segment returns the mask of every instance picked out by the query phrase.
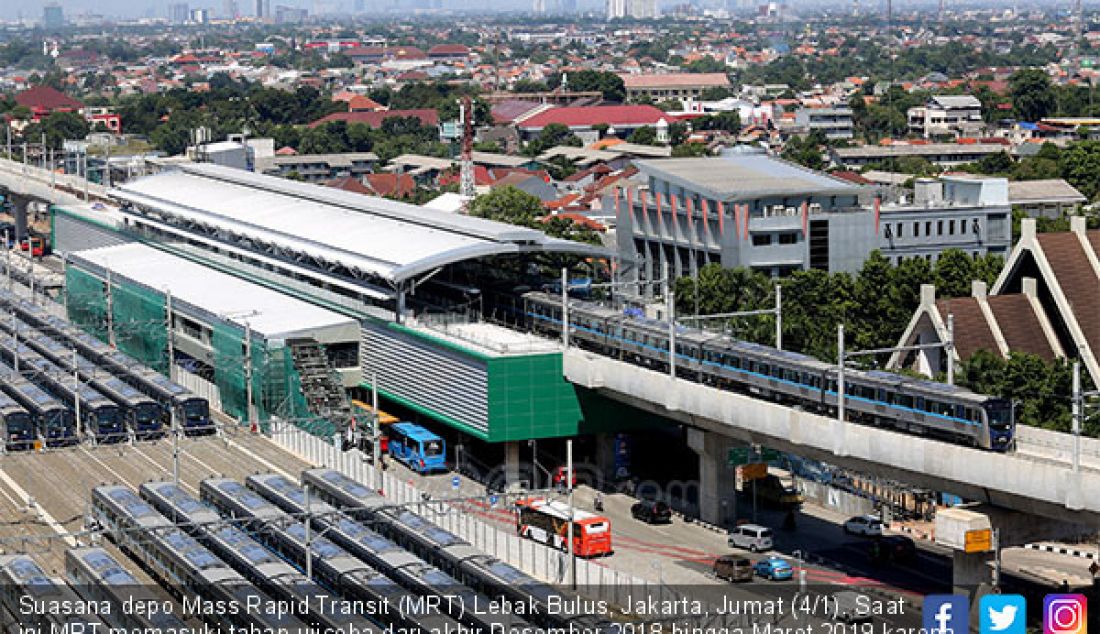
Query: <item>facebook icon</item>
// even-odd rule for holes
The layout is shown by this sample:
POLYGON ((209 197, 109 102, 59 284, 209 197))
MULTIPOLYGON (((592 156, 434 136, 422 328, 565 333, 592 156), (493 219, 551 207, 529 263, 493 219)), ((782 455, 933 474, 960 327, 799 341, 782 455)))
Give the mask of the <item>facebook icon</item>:
POLYGON ((922 629, 929 634, 967 634, 968 628, 968 601, 965 596, 957 595, 927 595, 924 600, 922 612, 922 629))

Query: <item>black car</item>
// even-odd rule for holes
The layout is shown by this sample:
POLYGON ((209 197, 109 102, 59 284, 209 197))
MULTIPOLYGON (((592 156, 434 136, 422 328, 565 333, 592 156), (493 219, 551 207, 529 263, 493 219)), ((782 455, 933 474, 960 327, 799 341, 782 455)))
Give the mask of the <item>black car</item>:
POLYGON ((908 563, 916 560, 916 546, 912 539, 899 535, 889 535, 876 538, 868 545, 870 558, 876 563, 908 563))
POLYGON ((631 508, 632 517, 650 524, 671 523, 672 519, 672 512, 668 505, 664 502, 651 500, 646 500, 635 503, 631 508))

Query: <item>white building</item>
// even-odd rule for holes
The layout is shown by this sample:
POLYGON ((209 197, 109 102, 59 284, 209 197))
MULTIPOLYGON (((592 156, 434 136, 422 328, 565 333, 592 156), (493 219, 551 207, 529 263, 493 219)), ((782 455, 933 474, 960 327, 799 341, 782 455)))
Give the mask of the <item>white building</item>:
POLYGON ((925 106, 910 108, 907 113, 910 132, 929 138, 939 136, 972 136, 978 134, 984 126, 980 101, 975 97, 968 95, 942 95, 932 97, 925 106))

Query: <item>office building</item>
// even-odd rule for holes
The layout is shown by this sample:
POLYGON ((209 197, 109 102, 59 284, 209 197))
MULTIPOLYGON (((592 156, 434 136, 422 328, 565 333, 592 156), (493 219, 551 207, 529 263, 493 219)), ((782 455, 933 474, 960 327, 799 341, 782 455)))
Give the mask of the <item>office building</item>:
POLYGON ((43 9, 43 27, 48 30, 54 30, 63 28, 65 24, 65 20, 63 10, 60 4, 56 3, 47 3, 43 9))
POLYGON ((1005 253, 1011 245, 1011 210, 1007 200, 1006 178, 954 177, 919 183, 916 202, 888 205, 877 202, 873 190, 760 153, 730 152, 720 157, 636 161, 645 183, 620 197, 617 225, 618 241, 625 280, 659 280, 666 262, 675 276, 691 275, 707 264, 718 263, 726 267, 748 267, 776 276, 810 268, 831 271, 858 271, 871 251, 878 249, 895 264, 905 258, 922 257, 933 262, 944 249, 953 248, 974 254, 1005 253))

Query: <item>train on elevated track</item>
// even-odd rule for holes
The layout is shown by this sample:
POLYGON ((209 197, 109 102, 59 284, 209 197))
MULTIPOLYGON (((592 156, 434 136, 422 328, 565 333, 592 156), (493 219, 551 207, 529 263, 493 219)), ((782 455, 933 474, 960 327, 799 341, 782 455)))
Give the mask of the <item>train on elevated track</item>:
MULTIPOLYGON (((960 387, 876 370, 844 369, 844 401, 848 420, 897 430, 1004 453, 1014 449, 1015 427, 1013 404, 1008 399, 978 394, 960 387)), ((725 335, 675 325, 675 364, 678 377, 831 416, 837 409, 837 366, 802 354, 739 340, 725 335)), ((644 318, 595 303, 569 298, 570 340, 580 347, 633 364, 667 372, 669 365, 669 323, 644 318)), ((524 292, 521 319, 533 332, 560 337, 562 325, 562 296, 539 291, 524 292)))

